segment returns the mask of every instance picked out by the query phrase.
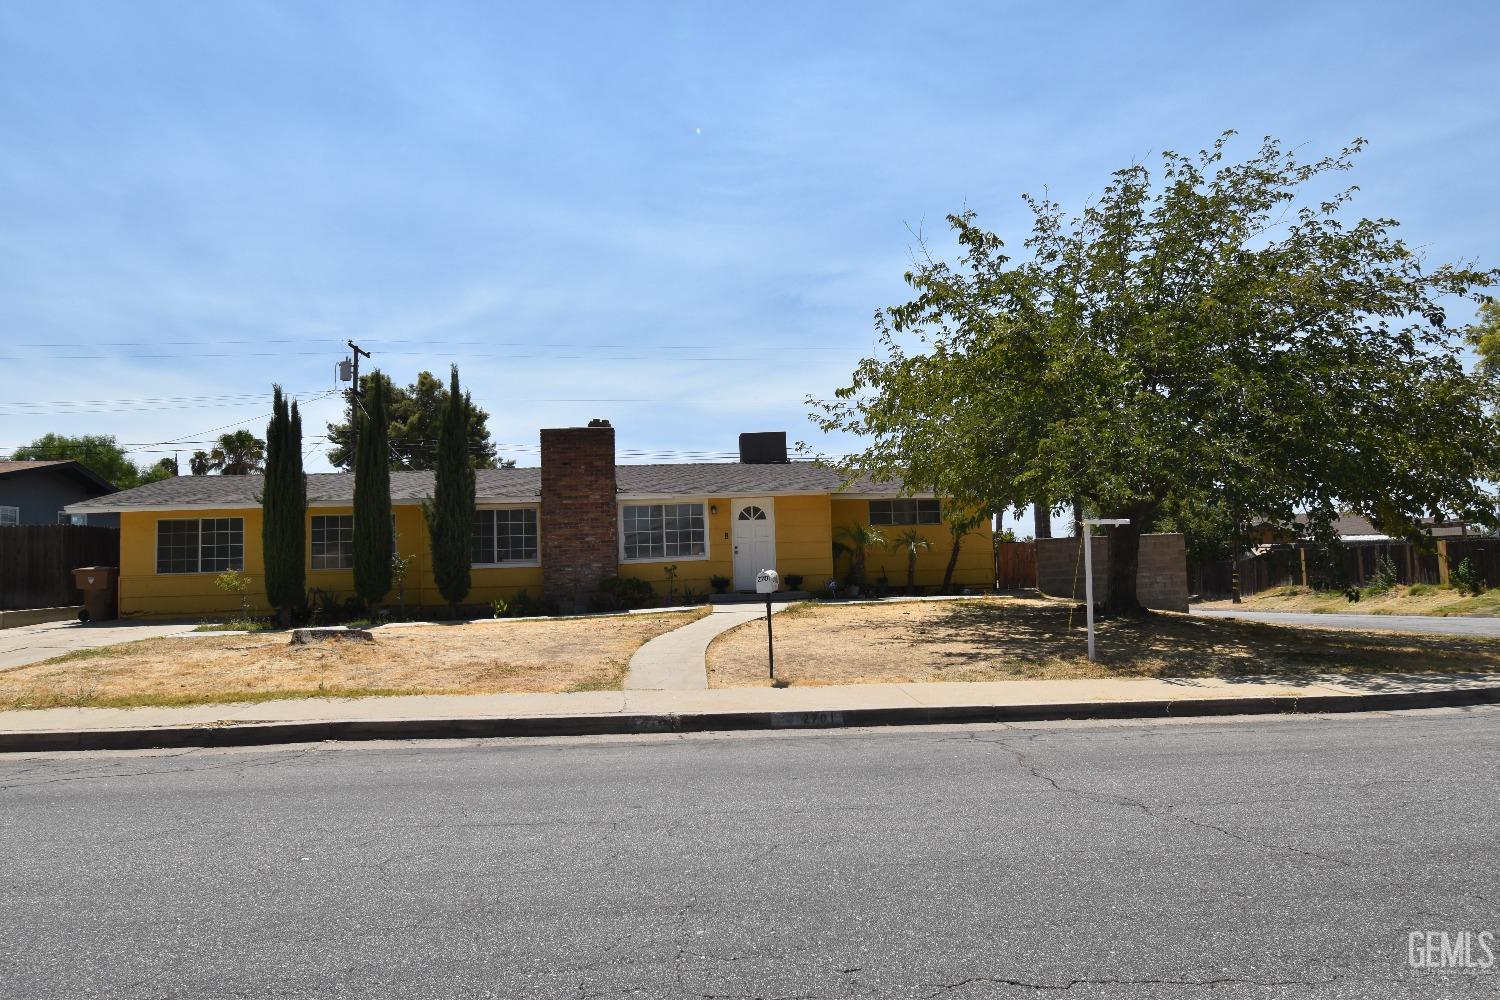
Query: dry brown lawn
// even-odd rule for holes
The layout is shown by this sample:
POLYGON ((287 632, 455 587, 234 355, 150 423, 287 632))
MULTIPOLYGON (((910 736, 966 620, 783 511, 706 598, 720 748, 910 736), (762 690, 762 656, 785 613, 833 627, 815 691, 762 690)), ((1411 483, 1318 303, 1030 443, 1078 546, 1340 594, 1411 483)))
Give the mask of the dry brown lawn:
MULTIPOLYGON (((1310 629, 1156 613, 1144 619, 1105 619, 1096 623, 1097 662, 1087 661, 1083 616, 1066 603, 1026 598, 989 598, 963 601, 868 604, 803 604, 775 616, 777 676, 802 685, 1109 677, 1235 677, 1384 672, 1484 672, 1500 670, 1500 640, 1310 629)), ((765 624, 762 618, 717 637, 709 651, 710 683, 714 688, 767 685, 765 624)))
POLYGON ((1396 586, 1384 594, 1363 593, 1359 601, 1349 601, 1343 592, 1314 590, 1297 586, 1275 588, 1246 598, 1238 606, 1228 599, 1205 602, 1202 607, 1229 610, 1351 614, 1447 616, 1500 616, 1500 590, 1490 590, 1476 596, 1468 596, 1453 588, 1428 585, 1396 586))
POLYGON ((270 700, 277 698, 338 697, 398 694, 455 694, 605 690, 620 688, 631 654, 647 640, 692 621, 705 611, 542 621, 508 621, 376 628, 374 643, 345 640, 293 646, 286 633, 153 639, 67 654, 45 662, 0 673, 0 709, 88 706, 176 705, 270 700))

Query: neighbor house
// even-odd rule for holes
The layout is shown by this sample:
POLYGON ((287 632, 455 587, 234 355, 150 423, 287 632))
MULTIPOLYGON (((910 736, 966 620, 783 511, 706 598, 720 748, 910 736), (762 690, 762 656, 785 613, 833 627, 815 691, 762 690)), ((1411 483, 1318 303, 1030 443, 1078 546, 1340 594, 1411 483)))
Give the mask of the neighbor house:
POLYGON ((113 526, 118 522, 113 511, 98 511, 91 514, 65 512, 68 505, 116 493, 116 487, 80 462, 68 460, 49 461, 0 461, 0 525, 78 523, 113 526))
MULTIPOLYGON (((933 542, 918 558, 916 583, 931 588, 941 583, 952 541, 942 517, 942 502, 928 493, 906 493, 900 484, 863 482, 845 487, 840 473, 811 463, 788 461, 784 433, 740 435, 740 462, 642 465, 616 465, 614 429, 604 420, 585 427, 542 430, 539 467, 477 470, 470 605, 511 598, 522 590, 557 601, 565 610, 582 608, 603 578, 615 575, 645 579, 664 597, 668 589, 667 567, 675 566, 674 591, 710 592, 712 577, 726 577, 735 591, 751 591, 761 569, 802 577, 804 588, 820 587, 835 574, 834 543, 838 526, 874 523, 892 539, 910 525, 933 542)), ((169 479, 68 507, 76 514, 119 513, 121 530, 119 608, 126 615, 186 616, 235 610, 240 600, 216 589, 215 575, 234 568, 251 577, 251 606, 265 612, 259 476, 188 476, 169 479)), ((352 594, 352 473, 308 475, 308 586, 340 597, 352 594)), ((436 587, 421 504, 433 491, 429 472, 393 472, 391 482, 398 550, 413 559, 405 586, 405 604, 435 606, 445 604, 436 587)), ((988 522, 965 538, 953 583, 976 588, 993 586, 992 534, 988 522)), ((905 583, 906 555, 879 548, 868 552, 868 576, 873 583, 883 568, 893 586, 905 583)))

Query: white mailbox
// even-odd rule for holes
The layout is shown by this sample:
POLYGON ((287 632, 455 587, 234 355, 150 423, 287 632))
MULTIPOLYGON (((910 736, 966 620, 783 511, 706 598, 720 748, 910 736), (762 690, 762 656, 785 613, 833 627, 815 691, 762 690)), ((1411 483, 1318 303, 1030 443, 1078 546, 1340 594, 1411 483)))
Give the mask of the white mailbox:
POLYGON ((761 594, 773 594, 778 590, 780 581, 779 575, 773 570, 762 570, 756 576, 756 593, 761 594))

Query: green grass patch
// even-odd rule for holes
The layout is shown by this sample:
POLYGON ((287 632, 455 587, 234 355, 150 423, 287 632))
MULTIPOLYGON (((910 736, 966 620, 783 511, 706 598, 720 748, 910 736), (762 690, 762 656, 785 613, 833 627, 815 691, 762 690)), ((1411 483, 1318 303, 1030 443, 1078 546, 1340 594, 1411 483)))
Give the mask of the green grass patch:
POLYGON ((223 622, 207 622, 199 625, 192 631, 197 632, 212 632, 233 631, 254 632, 275 631, 278 627, 275 622, 265 619, 235 619, 223 622))

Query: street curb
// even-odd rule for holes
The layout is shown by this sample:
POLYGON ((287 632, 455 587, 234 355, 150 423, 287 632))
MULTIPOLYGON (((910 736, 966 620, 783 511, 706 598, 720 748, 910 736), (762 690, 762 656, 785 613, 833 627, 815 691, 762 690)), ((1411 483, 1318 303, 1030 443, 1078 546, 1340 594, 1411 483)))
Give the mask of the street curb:
POLYGON ((0 732, 0 753, 64 751, 231 747, 305 742, 614 735, 926 725, 941 724, 1194 717, 1257 714, 1345 713, 1500 704, 1500 686, 1397 693, 1064 703, 1028 705, 917 706, 819 711, 774 711, 330 721, 195 725, 178 727, 76 731, 0 732))

